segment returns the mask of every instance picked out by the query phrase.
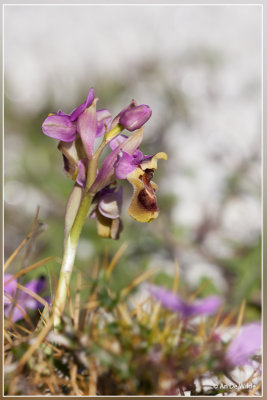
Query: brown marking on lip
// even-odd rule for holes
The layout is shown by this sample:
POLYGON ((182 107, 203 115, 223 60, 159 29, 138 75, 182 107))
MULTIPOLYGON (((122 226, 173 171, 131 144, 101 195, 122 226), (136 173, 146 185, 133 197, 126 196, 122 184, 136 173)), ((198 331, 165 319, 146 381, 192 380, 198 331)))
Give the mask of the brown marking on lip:
POLYGON ((150 169, 145 169, 144 174, 139 177, 142 181, 144 185, 144 188, 139 192, 138 196, 138 200, 141 206, 147 210, 153 212, 158 211, 157 201, 156 199, 155 192, 150 183, 151 179, 153 178, 154 170, 150 169))

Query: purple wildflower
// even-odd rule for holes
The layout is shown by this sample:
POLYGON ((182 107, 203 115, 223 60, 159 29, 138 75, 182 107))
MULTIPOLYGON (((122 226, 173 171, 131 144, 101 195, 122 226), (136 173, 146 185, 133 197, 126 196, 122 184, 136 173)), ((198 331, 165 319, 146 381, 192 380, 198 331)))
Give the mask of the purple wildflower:
POLYGON ((238 335, 234 338, 228 347, 226 353, 226 359, 227 363, 234 367, 244 365, 250 362, 249 359, 261 348, 262 344, 262 327, 260 322, 245 324, 240 330, 238 335))
POLYGON ((98 137, 104 134, 106 125, 108 128, 111 123, 111 113, 106 109, 95 111, 95 105, 96 101, 93 88, 90 88, 86 101, 73 110, 70 116, 59 110, 57 114, 50 114, 45 120, 42 125, 42 129, 45 134, 50 137, 65 142, 73 142, 76 138, 78 133, 79 133, 84 143, 86 152, 91 156, 93 146, 95 137, 98 137))
POLYGON ((184 318, 187 318, 198 315, 211 315, 216 313, 222 302, 220 297, 216 296, 209 296, 205 298, 191 302, 186 302, 183 300, 176 294, 162 287, 156 286, 152 286, 148 289, 156 299, 160 301, 162 305, 166 308, 176 312, 181 313, 184 318))
MULTIPOLYGON (((4 313, 7 318, 12 314, 12 321, 15 322, 19 320, 24 318, 21 309, 26 313, 26 309, 36 309, 41 306, 38 301, 28 294, 18 289, 17 297, 16 295, 17 287, 17 279, 13 279, 5 285, 4 288, 4 313), (13 301, 17 301, 16 302, 13 307, 13 301), (16 305, 18 303, 19 307, 16 305)), ((39 278, 41 279, 31 281, 25 285, 25 289, 26 288, 37 294, 43 290, 45 283, 44 277, 39 278)), ((12 275, 8 274, 4 274, 4 282, 9 281, 12 275)))
POLYGON ((64 169, 68 176, 77 182, 82 189, 86 187, 88 160, 93 160, 95 139, 106 133, 104 145, 110 145, 111 151, 104 160, 98 171, 95 179, 87 191, 89 195, 96 196, 99 192, 108 187, 117 179, 126 179, 133 185, 133 195, 128 212, 133 219, 142 222, 149 222, 157 217, 159 213, 155 193, 157 186, 152 180, 154 172, 157 168, 157 159, 167 159, 167 155, 161 152, 150 156, 144 156, 139 147, 143 138, 143 126, 150 117, 152 112, 148 105, 138 105, 134 100, 112 120, 110 112, 106 109, 96 110, 97 99, 94 94, 94 90, 91 88, 85 101, 68 115, 59 110, 57 114, 48 116, 42 126, 43 132, 48 136, 60 140, 58 148, 62 153, 64 162, 64 169), (131 132, 137 130, 129 137, 118 133, 125 128, 131 132), (120 128, 112 131, 115 127, 120 128))

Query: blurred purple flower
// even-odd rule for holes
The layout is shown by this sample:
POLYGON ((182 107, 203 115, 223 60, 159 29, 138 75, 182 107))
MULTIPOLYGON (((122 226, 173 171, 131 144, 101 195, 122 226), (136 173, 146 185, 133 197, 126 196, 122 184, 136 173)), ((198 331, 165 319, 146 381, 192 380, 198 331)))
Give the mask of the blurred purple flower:
POLYGON ((245 365, 250 362, 249 359, 252 356, 261 348, 262 344, 262 326, 260 322, 245 324, 240 330, 238 335, 234 338, 228 347, 226 353, 226 359, 227 363, 234 367, 235 366, 245 365))
MULTIPOLYGON (((38 301, 28 294, 18 289, 17 297, 16 295, 17 287, 17 280, 13 279, 4 286, 4 312, 7 319, 12 312, 12 321, 15 322, 19 320, 24 318, 20 308, 26 313, 26 309, 36 309, 42 306, 38 301), (17 301, 13 307, 13 300, 17 301), (18 308, 16 304, 20 305, 18 308)), ((25 285, 25 289, 26 288, 37 294, 42 291, 45 285, 45 278, 41 277, 40 279, 31 281, 25 285)), ((4 282, 7 282, 13 275, 8 274, 4 274, 4 282)))
POLYGON ((162 306, 166 308, 180 313, 186 318, 198 315, 211 315, 216 313, 222 302, 221 298, 217 296, 209 296, 200 300, 197 300, 190 303, 184 301, 176 294, 162 287, 156 286, 150 286, 149 290, 154 297, 161 302, 162 306))

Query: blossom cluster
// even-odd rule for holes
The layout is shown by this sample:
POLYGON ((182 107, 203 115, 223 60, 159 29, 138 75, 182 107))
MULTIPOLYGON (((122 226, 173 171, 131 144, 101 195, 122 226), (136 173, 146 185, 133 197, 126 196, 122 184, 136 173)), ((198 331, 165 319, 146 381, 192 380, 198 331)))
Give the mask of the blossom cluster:
POLYGON ((167 155, 162 152, 152 155, 144 155, 139 148, 143 138, 143 126, 153 113, 148 105, 138 105, 134 100, 113 118, 107 109, 96 110, 97 99, 92 87, 88 94, 86 101, 73 110, 69 115, 60 110, 55 114, 50 114, 43 123, 42 128, 44 134, 60 141, 58 147, 63 156, 65 173, 75 181, 75 185, 80 187, 85 192, 93 197, 90 216, 97 219, 98 235, 118 239, 122 226, 120 218, 122 203, 122 187, 118 187, 117 181, 127 179, 133 186, 133 196, 128 211, 131 217, 140 222, 149 222, 158 217, 159 211, 155 194, 157 186, 152 180, 154 171, 157 167, 157 159, 167 159, 167 155), (98 163, 99 155, 105 147, 109 147, 110 152, 99 167, 98 163), (102 136, 103 138, 102 144, 95 152, 95 139, 102 136), (129 136, 120 133, 124 130, 134 132, 129 136), (93 165, 97 160, 97 166, 94 177, 93 165))

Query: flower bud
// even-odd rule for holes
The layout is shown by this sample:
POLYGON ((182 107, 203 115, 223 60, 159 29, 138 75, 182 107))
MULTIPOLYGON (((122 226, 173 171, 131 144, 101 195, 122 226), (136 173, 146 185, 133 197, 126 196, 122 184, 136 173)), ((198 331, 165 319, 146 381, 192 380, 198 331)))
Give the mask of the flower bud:
POLYGON ((152 113, 152 112, 149 106, 145 105, 140 105, 138 106, 130 107, 123 112, 120 117, 119 122, 123 127, 124 128, 130 131, 133 131, 142 127, 147 121, 150 117, 152 113))

